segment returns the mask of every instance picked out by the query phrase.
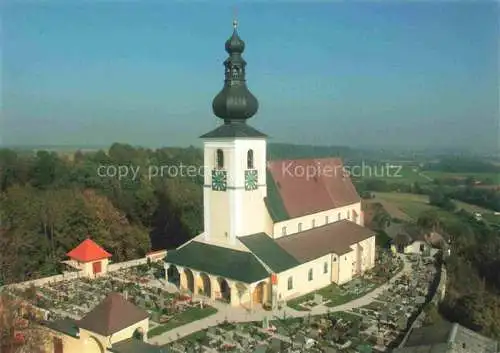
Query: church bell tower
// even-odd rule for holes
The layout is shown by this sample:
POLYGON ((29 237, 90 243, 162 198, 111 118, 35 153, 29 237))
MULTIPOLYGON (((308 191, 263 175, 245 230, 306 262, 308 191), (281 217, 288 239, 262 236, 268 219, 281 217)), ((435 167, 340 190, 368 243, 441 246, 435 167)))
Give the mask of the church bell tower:
POLYGON ((237 237, 265 231, 266 212, 263 201, 266 194, 266 135, 248 125, 246 121, 257 113, 259 105, 257 99, 249 90, 246 84, 246 63, 242 56, 246 45, 237 33, 237 21, 233 21, 233 35, 225 42, 225 49, 229 57, 224 61, 225 75, 223 88, 213 100, 212 106, 214 114, 222 120, 222 124, 214 130, 201 136, 204 144, 204 227, 205 241, 230 245, 235 243, 237 237))

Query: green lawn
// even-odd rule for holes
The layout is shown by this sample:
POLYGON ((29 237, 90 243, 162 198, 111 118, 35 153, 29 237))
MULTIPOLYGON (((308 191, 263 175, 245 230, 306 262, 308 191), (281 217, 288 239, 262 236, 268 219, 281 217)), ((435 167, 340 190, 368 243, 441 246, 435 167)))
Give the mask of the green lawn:
MULTIPOLYGON (((376 199, 378 198, 387 202, 391 204, 398 209, 413 219, 417 219, 420 214, 425 211, 430 210, 439 210, 439 208, 432 206, 428 204, 428 197, 425 195, 421 195, 405 193, 386 193, 376 192, 374 194, 376 199)), ((390 209, 386 211, 390 213, 390 209)), ((391 217, 393 216, 391 213, 391 217)))
POLYGON ((331 301, 326 306, 335 306, 343 304, 357 298, 356 296, 350 293, 348 294, 344 294, 341 289, 338 285, 332 283, 329 285, 306 295, 295 298, 291 300, 287 301, 287 306, 299 311, 309 311, 309 309, 302 307, 300 304, 308 301, 313 299, 315 294, 319 294, 323 296, 323 300, 327 300, 331 301))
MULTIPOLYGON (((360 284, 361 291, 357 293, 354 292, 351 282, 341 286, 334 283, 310 293, 287 301, 287 306, 298 311, 309 311, 310 309, 299 305, 305 302, 313 300, 316 293, 322 296, 324 301, 329 301, 323 305, 329 307, 333 307, 344 304, 351 301, 366 295, 374 290, 387 281, 373 278, 369 280, 361 277, 353 280, 361 281, 360 284)), ((402 270, 401 264, 398 264, 398 267, 394 266, 394 271, 397 273, 402 270)), ((380 264, 376 266, 386 266, 381 264, 380 264)), ((375 269, 370 271, 377 271, 375 269)))
POLYGON ((180 326, 199 320, 214 314, 217 312, 217 309, 210 307, 198 308, 200 307, 192 307, 187 309, 181 313, 175 316, 166 323, 153 328, 148 331, 148 337, 150 338, 156 336, 180 326))

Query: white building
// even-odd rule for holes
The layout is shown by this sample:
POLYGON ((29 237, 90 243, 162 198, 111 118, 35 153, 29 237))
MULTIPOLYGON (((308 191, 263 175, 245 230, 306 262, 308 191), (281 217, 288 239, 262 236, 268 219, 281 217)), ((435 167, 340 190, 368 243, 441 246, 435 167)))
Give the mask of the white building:
POLYGON ((181 287, 194 293, 227 300, 233 305, 275 304, 280 300, 302 295, 333 283, 343 284, 375 266, 375 234, 363 226, 361 200, 348 176, 344 174, 342 162, 338 159, 310 159, 267 162, 266 136, 246 123, 258 110, 258 101, 246 87, 245 72, 246 63, 241 56, 245 46, 237 34, 235 25, 234 33, 225 46, 229 56, 224 63, 226 69, 224 86, 213 102, 213 113, 223 120, 223 124, 203 136, 205 170, 210 170, 204 177, 204 232, 175 250, 167 253, 165 267, 168 275, 179 274, 181 287))

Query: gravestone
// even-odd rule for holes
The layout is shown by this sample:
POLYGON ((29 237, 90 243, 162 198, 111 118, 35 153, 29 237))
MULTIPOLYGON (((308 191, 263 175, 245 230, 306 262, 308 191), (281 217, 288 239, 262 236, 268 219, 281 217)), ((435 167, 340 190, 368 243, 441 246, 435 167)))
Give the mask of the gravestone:
POLYGON ((383 321, 388 321, 388 319, 389 313, 386 311, 382 311, 380 314, 380 320, 383 321))
POLYGON ((258 346, 257 346, 255 350, 254 349, 253 353, 266 353, 267 349, 267 346, 265 345, 260 345, 258 346))
POLYGON ((152 317, 151 316, 152 321, 159 322, 160 322, 160 318, 161 316, 159 312, 153 312, 152 317))
POLYGON ((217 337, 217 333, 215 328, 213 327, 209 327, 211 328, 208 328, 207 332, 207 336, 211 337, 209 338, 213 338, 217 337))
POLYGON ((401 317, 398 321, 397 319, 396 325, 397 325, 399 330, 405 330, 407 326, 407 321, 406 317, 401 317))
POLYGON ((142 308, 144 308, 146 305, 146 303, 144 299, 142 298, 138 298, 137 301, 137 305, 142 308))
POLYGON ((263 318, 262 323, 262 328, 266 330, 269 329, 269 320, 267 316, 263 318))
POLYGON ((282 341, 276 338, 272 338, 270 343, 270 347, 273 352, 280 353, 282 350, 282 341))
POLYGON ((306 339, 304 335, 299 333, 299 335, 298 333, 294 339, 294 342, 300 345, 304 345, 306 341, 306 339))
POLYGON ((224 336, 226 340, 226 341, 231 342, 233 341, 234 337, 234 332, 232 331, 226 331, 224 335, 224 336))
POLYGON ((426 297, 421 296, 417 296, 415 300, 415 303, 418 305, 424 304, 426 299, 424 298, 426 297))
POLYGON ((240 342, 241 345, 244 350, 244 351, 248 351, 249 345, 250 347, 250 342, 248 338, 247 337, 243 337, 240 342))
POLYGON ((316 305, 321 305, 323 302, 323 296, 319 294, 314 294, 314 298, 313 300, 316 305))
POLYGON ((288 331, 284 328, 280 326, 277 329, 277 334, 282 335, 280 336, 285 336, 285 337, 289 335, 288 331))

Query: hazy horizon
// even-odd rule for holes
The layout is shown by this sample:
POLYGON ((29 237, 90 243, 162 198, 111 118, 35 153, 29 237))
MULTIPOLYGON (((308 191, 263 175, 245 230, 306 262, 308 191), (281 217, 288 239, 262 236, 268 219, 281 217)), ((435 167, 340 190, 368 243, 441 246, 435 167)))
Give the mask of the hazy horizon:
MULTIPOLYGON (((328 146, 421 149, 470 149, 482 151, 497 151, 500 136, 498 114, 498 68, 499 4, 494 2, 334 3, 257 3, 238 3, 239 34, 247 44, 245 52, 248 86, 260 102, 259 112, 248 123, 271 136, 270 142, 328 146)), ((148 147, 200 145, 199 136, 221 124, 211 111, 211 101, 223 85, 224 42, 232 33, 232 4, 134 2, 112 3, 103 2, 70 4, 55 1, 44 3, 7 1, 2 4, 3 24, 2 92, 3 118, 0 139, 2 145, 61 146, 109 146, 113 141, 148 147)))

